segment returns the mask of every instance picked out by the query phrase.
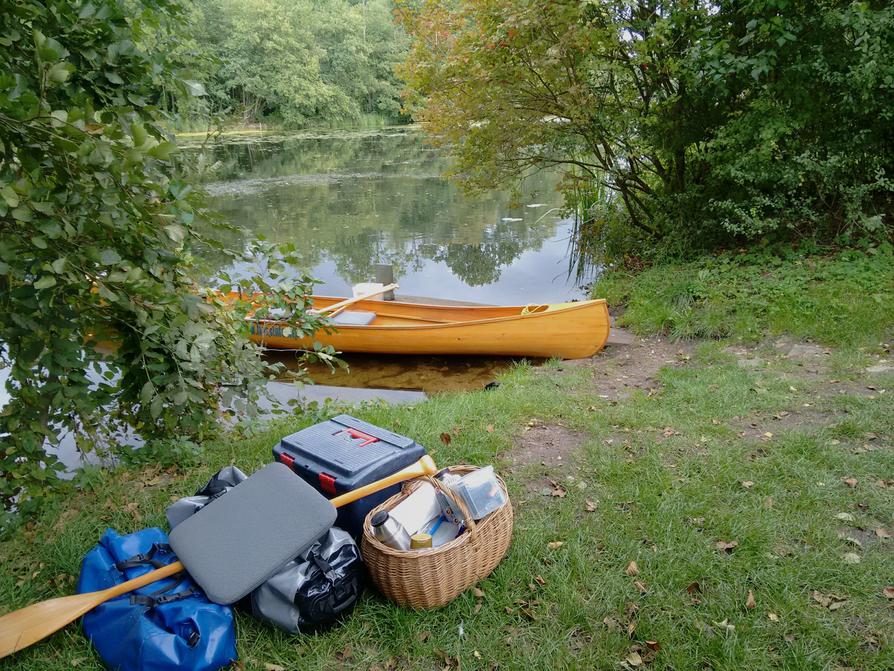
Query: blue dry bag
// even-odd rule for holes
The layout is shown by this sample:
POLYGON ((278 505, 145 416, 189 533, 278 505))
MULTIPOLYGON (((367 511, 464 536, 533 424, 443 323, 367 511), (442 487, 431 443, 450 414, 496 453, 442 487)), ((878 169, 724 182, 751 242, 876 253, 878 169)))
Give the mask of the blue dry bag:
MULTIPOLYGON (((109 668, 122 671, 156 671, 169 670, 212 671, 226 666, 237 658, 232 608, 210 602, 201 590, 184 572, 151 584, 98 606, 83 617, 83 629, 109 668)), ((167 544, 167 535, 159 528, 149 528, 123 537, 107 528, 99 543, 84 556, 78 583, 79 593, 105 589, 171 563, 177 559, 167 544)))

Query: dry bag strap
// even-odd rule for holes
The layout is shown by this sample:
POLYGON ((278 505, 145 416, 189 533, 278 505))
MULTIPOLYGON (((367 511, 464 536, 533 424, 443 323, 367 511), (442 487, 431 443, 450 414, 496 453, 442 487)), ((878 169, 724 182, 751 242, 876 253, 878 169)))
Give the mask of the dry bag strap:
POLYGON ((120 571, 146 564, 150 564, 155 568, 161 568, 171 562, 164 562, 155 558, 155 554, 163 554, 172 552, 170 545, 162 543, 154 543, 149 552, 135 555, 124 561, 116 562, 115 567, 120 571))
POLYGON ((181 572, 174 575, 175 581, 169 586, 160 589, 146 595, 134 594, 130 595, 130 604, 136 604, 143 605, 151 608, 162 604, 174 602, 191 596, 197 592, 196 588, 191 587, 179 593, 170 593, 182 584, 186 577, 186 572, 181 572))
POLYGON ((315 552, 311 552, 311 559, 327 580, 332 584, 334 584, 338 576, 333 569, 331 565, 327 562, 315 552))

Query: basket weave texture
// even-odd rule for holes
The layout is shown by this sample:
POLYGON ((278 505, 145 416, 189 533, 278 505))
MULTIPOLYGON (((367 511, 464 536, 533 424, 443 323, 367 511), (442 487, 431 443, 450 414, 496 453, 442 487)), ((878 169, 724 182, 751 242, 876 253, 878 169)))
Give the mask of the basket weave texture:
MULTIPOLYGON (((456 539, 436 548, 407 551, 398 550, 385 545, 372 535, 371 517, 380 510, 389 510, 409 495, 418 486, 427 481, 455 502, 465 520, 471 520, 471 516, 460 498, 438 480, 430 477, 412 481, 399 492, 369 512, 364 522, 362 544, 362 554, 374 584, 388 598, 400 605, 416 609, 432 609, 446 605, 467 589, 490 574, 506 554, 511 540, 513 524, 513 513, 505 483, 497 476, 498 481, 506 497, 505 504, 478 522, 470 521, 467 530, 456 539)), ((462 475, 478 469, 474 466, 460 465, 449 468, 449 472, 462 475)))

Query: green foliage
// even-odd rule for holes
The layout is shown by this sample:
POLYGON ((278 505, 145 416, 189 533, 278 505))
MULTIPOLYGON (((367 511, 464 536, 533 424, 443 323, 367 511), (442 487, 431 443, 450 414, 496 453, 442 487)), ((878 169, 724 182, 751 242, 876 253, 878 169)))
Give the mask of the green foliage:
POLYGON ((586 244, 612 256, 659 242, 681 253, 762 237, 788 238, 807 235, 823 240, 890 236, 894 161, 889 150, 894 104, 894 64, 889 56, 894 40, 894 6, 881 2, 754 0, 733 3, 620 0, 589 2, 518 0, 431 0, 407 4, 400 14, 414 42, 402 73, 407 80, 410 109, 439 143, 450 148, 456 159, 455 175, 470 188, 487 187, 543 166, 561 166, 566 172, 565 192, 581 220, 581 231, 594 239, 586 244))
MULTIPOLYGON (((177 173, 171 159, 177 148, 161 129, 159 112, 151 102, 161 87, 196 89, 173 73, 162 53, 150 53, 138 46, 169 31, 180 17, 177 5, 167 0, 68 2, 27 0, 7 7, 0 17, 0 235, 0 362, 7 370, 5 388, 11 398, 0 413, 0 500, 24 513, 31 512, 54 486, 60 463, 48 448, 65 433, 74 433, 80 448, 115 451, 116 439, 127 426, 147 440, 172 437, 198 439, 215 429, 222 408, 247 407, 262 389, 264 365, 259 348, 247 342, 246 301, 232 305, 198 288, 192 250, 198 241, 192 222, 203 212, 190 184, 177 173)), ((310 279, 277 273, 263 286, 285 301, 310 292, 310 279)), ((303 302, 293 314, 299 328, 316 329, 324 320, 303 314, 303 302)))
POLYGON ((191 6, 188 34, 178 50, 183 60, 192 63, 199 71, 209 94, 211 108, 197 109, 182 105, 185 115, 215 113, 238 117, 244 124, 269 118, 293 129, 314 122, 359 122, 370 113, 395 120, 400 114, 399 87, 393 69, 405 53, 407 38, 390 18, 390 0, 374 0, 360 3, 338 0, 320 2, 284 0, 201 0, 191 6))
POLYGON ((873 345, 890 336, 894 320, 894 254, 889 244, 863 250, 806 253, 781 249, 704 256, 690 262, 659 264, 640 272, 616 269, 606 271, 593 288, 593 295, 606 298, 610 304, 623 310, 616 323, 640 333, 663 333, 678 338, 721 338, 730 337, 755 340, 765 335, 786 333, 834 345, 873 345))

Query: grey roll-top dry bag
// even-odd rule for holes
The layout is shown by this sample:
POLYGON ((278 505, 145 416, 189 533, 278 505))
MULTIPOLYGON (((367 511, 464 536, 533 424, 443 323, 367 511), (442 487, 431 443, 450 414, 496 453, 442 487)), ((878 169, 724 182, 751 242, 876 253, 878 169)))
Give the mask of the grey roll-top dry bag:
POLYGON ((232 465, 223 468, 216 474, 193 496, 181 498, 167 507, 165 512, 170 528, 172 529, 216 498, 248 478, 238 467, 232 465))

